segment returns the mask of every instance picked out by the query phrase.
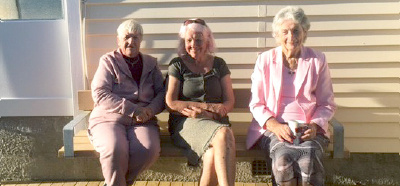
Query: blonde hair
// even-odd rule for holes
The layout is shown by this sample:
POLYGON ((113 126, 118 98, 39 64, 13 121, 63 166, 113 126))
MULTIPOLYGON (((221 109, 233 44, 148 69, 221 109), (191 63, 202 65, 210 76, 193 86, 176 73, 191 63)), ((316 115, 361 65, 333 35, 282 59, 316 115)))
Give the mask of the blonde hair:
POLYGON ((215 41, 214 37, 210 29, 207 25, 203 25, 198 23, 192 23, 185 25, 186 24, 182 24, 182 25, 179 32, 179 42, 178 51, 178 56, 182 56, 187 55, 187 53, 185 47, 185 35, 188 30, 192 30, 196 32, 201 32, 206 37, 208 42, 206 47, 207 49, 207 53, 212 54, 214 54, 216 50, 215 41))

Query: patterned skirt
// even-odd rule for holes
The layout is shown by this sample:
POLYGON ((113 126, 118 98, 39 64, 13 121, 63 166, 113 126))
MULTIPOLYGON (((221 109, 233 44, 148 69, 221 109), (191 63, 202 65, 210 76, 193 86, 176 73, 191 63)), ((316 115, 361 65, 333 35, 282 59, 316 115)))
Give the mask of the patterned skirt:
POLYGON ((199 162, 202 156, 209 148, 211 142, 218 130, 222 127, 230 127, 228 118, 218 121, 210 119, 200 118, 189 118, 177 116, 171 114, 169 121, 169 131, 171 135, 171 138, 175 146, 181 147, 183 154, 187 157, 189 165, 198 165, 199 162))
POLYGON ((272 160, 272 169, 275 179, 278 184, 281 182, 285 182, 295 178, 300 182, 305 182, 310 183, 313 185, 324 185, 325 177, 325 173, 323 163, 324 153, 329 143, 329 139, 325 136, 319 133, 313 140, 302 142, 297 146, 287 142, 281 142, 271 131, 266 131, 258 143, 261 148, 269 151, 269 155, 272 160))

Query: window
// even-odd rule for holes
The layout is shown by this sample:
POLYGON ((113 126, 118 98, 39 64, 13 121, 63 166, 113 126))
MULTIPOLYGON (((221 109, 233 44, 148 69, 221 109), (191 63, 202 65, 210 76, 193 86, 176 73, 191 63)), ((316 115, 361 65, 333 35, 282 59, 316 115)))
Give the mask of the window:
POLYGON ((62 19, 63 17, 62 4, 62 0, 0 0, 0 20, 14 20, 18 19, 29 20, 35 19, 36 20, 45 20, 62 19))

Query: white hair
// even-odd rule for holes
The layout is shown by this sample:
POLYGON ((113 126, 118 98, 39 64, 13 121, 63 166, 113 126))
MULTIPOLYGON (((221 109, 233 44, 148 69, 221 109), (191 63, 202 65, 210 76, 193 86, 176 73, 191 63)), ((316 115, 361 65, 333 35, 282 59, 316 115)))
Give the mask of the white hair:
MULTIPOLYGON (((272 27, 273 32, 272 33, 273 37, 276 37, 282 24, 285 20, 292 20, 296 23, 300 25, 304 31, 305 32, 307 33, 310 28, 310 23, 307 16, 305 14, 303 10, 299 7, 291 6, 287 6, 279 11, 275 16, 273 20, 272 27)), ((307 37, 307 34, 304 34, 303 42, 304 41, 305 41, 307 37)))
POLYGON ((119 38, 123 37, 125 36, 125 32, 128 31, 128 33, 135 33, 135 32, 141 36, 142 38, 143 34, 143 29, 141 25, 141 24, 136 21, 132 19, 130 19, 123 22, 118 26, 117 33, 119 38))

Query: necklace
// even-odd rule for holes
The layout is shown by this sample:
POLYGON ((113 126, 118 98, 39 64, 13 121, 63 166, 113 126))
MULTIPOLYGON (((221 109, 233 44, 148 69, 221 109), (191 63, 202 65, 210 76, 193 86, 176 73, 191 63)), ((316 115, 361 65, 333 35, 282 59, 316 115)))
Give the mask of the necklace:
POLYGON ((129 66, 133 66, 139 62, 140 61, 140 57, 138 54, 136 57, 130 58, 132 57, 123 56, 123 57, 129 66))
POLYGON ((295 74, 298 64, 298 59, 296 58, 288 58, 286 59, 289 65, 289 74, 291 75, 295 74))
POLYGON ((288 50, 285 48, 282 49, 284 59, 285 61, 284 60, 285 65, 289 68, 289 74, 291 75, 295 74, 298 64, 298 58, 300 55, 300 50, 288 50))

